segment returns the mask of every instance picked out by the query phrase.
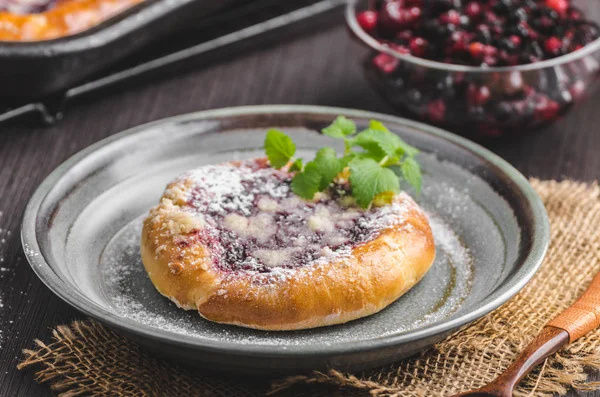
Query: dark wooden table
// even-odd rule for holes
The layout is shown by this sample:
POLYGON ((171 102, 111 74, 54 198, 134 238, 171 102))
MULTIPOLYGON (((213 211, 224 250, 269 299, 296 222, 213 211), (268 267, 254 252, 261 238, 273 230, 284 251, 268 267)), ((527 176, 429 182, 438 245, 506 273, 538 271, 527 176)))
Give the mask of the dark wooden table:
MULTIPOLYGON (((37 279, 24 258, 19 237, 20 222, 25 205, 36 187, 56 166, 78 151, 103 138, 135 125, 174 115, 198 110, 241 105, 277 103, 329 105, 394 113, 393 109, 375 94, 363 77, 358 59, 364 55, 364 49, 349 40, 339 14, 328 21, 329 28, 240 54, 230 54, 226 60, 168 79, 108 94, 69 108, 64 121, 52 127, 22 125, 0 126, 0 327, 0 396, 34 396, 51 395, 47 387, 36 384, 31 373, 17 371, 15 367, 23 349, 32 347, 33 339, 49 340, 52 328, 83 316, 55 296, 37 279)), ((596 109, 600 104, 600 93, 552 127, 522 138, 492 142, 486 145, 515 166, 526 175, 546 179, 573 179, 591 181, 600 179, 600 112, 596 109)), ((588 395, 600 396, 599 392, 588 395)))

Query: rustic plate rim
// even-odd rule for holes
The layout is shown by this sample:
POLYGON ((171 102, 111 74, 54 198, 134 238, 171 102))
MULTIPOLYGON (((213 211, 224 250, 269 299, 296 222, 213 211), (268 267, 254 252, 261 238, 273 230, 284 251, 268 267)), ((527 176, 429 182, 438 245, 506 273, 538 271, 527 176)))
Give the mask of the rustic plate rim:
POLYGON ((244 354, 248 356, 273 357, 288 356, 303 357, 354 354, 423 340, 464 327, 495 309, 517 294, 531 279, 540 267, 549 245, 550 229, 548 217, 542 201, 524 176, 507 162, 492 152, 473 142, 433 126, 395 116, 355 109, 306 105, 259 105, 224 108, 194 112, 161 119, 130 128, 101 140, 85 148, 68 159, 51 172, 35 191, 25 209, 21 230, 21 239, 25 255, 35 274, 54 294, 76 309, 115 329, 165 343, 224 354, 244 354), (493 297, 488 300, 489 296, 472 310, 452 319, 447 319, 435 324, 398 334, 392 334, 361 341, 339 342, 326 346, 256 344, 252 345, 229 344, 225 341, 203 340, 197 336, 177 335, 133 321, 101 308, 91 300, 69 287, 68 283, 63 282, 46 261, 39 246, 36 231, 36 223, 38 212, 46 196, 66 172, 89 155, 113 142, 161 124, 170 124, 193 119, 227 117, 269 113, 343 114, 349 117, 372 118, 410 127, 450 142, 471 152, 497 167, 515 185, 531 208, 533 227, 531 246, 517 273, 497 287, 493 297), (504 286, 513 279, 512 285, 504 286))

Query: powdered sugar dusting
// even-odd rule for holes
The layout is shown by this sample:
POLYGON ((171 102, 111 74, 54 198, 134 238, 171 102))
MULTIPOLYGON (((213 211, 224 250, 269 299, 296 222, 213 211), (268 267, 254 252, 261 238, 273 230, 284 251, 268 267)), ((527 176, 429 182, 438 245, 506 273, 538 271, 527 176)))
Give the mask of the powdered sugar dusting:
MULTIPOLYGON (((184 311, 158 293, 145 272, 139 253, 139 237, 141 232, 143 216, 130 223, 113 238, 106 248, 100 262, 104 297, 119 316, 150 327, 185 336, 231 343, 281 346, 284 350, 288 346, 300 346, 308 344, 328 345, 340 342, 350 342, 358 335, 365 339, 406 331, 438 321, 449 316, 459 308, 468 292, 471 274, 472 256, 450 225, 438 214, 430 212, 429 217, 437 247, 436 260, 426 277, 403 297, 391 305, 382 313, 342 325, 292 332, 265 332, 217 324, 204 320, 194 311, 184 311)), ((268 277, 283 280, 294 276, 294 269, 279 267, 273 269, 268 277)), ((316 260, 315 266, 322 264, 322 260, 316 260)), ((257 273, 255 277, 263 277, 267 275, 257 273)))
POLYGON ((182 183, 186 188, 187 210, 205 226, 190 238, 192 244, 200 243, 211 248, 213 263, 222 270, 253 272, 281 276, 282 272, 274 273, 275 268, 290 269, 349 258, 353 247, 371 240, 383 229, 395 222, 403 222, 406 211, 415 203, 406 195, 401 195, 390 205, 363 210, 351 203, 344 205, 345 192, 338 188, 318 193, 312 201, 303 200, 291 191, 291 174, 284 170, 276 170, 267 166, 263 160, 246 160, 237 165, 229 164, 205 166, 184 174, 173 189, 179 189, 182 183))

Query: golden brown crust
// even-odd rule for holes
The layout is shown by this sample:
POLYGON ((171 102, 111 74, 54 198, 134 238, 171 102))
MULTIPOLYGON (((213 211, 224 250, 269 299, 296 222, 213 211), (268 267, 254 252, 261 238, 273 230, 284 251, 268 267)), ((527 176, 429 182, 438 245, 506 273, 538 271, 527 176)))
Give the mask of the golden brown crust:
POLYGON ((381 231, 376 238, 353 248, 350 257, 291 269, 278 269, 272 273, 234 271, 227 272, 219 270, 211 264, 208 248, 200 244, 185 245, 184 250, 178 242, 181 236, 192 235, 200 226, 191 215, 180 208, 189 181, 178 181, 169 186, 159 206, 154 209, 144 223, 141 247, 143 262, 150 277, 157 289, 185 309, 197 309, 202 316, 212 321, 266 330, 294 330, 342 323, 378 312, 397 299, 417 283, 431 266, 435 255, 434 239, 426 216, 406 195, 399 195, 394 199, 406 201, 408 209, 400 222, 381 231))
POLYGON ((36 41, 53 39, 70 35, 86 30, 139 3, 144 0, 58 0, 54 5, 44 12, 28 14, 17 14, 6 11, 0 11, 0 41, 36 41))

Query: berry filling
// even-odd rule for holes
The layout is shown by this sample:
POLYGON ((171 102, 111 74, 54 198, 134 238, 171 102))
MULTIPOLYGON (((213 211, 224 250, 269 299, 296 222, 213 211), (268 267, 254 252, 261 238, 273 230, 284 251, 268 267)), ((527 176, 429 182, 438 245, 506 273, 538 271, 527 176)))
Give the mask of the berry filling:
POLYGON ((357 14, 357 21, 364 30, 382 42, 393 48, 399 47, 406 48, 411 55, 442 62, 478 66, 505 66, 531 63, 556 57, 575 51, 600 37, 600 29, 596 23, 584 19, 582 11, 572 5, 570 0, 450 0, 446 1, 388 0, 372 1, 372 9, 357 14))
POLYGON ((28 14, 41 13, 51 8, 54 4, 56 0, 0 0, 0 12, 5 11, 15 14, 28 14))
POLYGON ((209 248, 213 264, 223 271, 251 271, 266 273, 282 268, 290 269, 318 263, 324 263, 349 256, 353 247, 371 240, 383 229, 401 221, 408 207, 412 202, 408 196, 389 205, 363 210, 353 205, 343 189, 332 187, 328 193, 318 193, 313 201, 306 201, 295 195, 290 189, 291 175, 288 171, 271 169, 261 160, 248 160, 236 166, 230 164, 206 166, 193 171, 182 178, 194 181, 187 198, 187 210, 200 220, 203 227, 190 236, 182 239, 179 243, 184 248, 192 243, 201 243, 209 248))

